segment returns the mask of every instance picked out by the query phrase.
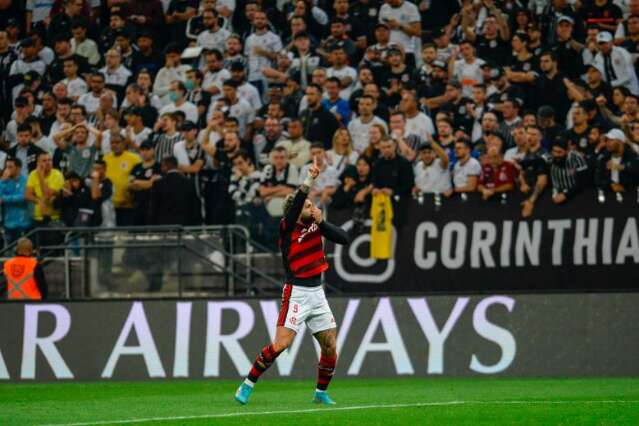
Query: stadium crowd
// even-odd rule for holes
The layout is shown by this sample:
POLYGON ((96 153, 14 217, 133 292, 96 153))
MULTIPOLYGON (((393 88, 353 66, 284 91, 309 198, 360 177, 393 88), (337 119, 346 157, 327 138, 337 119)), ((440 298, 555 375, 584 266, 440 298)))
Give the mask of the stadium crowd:
POLYGON ((522 217, 533 216, 535 203, 545 190, 556 204, 565 203, 587 185, 597 187, 601 194, 635 190, 639 177, 639 62, 639 0, 385 0, 61 0, 0 0, 0 115, 2 135, 0 196, 6 241, 12 241, 34 226, 123 226, 157 224, 245 224, 258 233, 277 226, 284 199, 306 174, 311 158, 317 158, 322 171, 310 195, 319 206, 367 208, 372 193, 385 192, 396 200, 431 192, 445 198, 479 192, 486 203, 508 192, 523 192, 522 217))

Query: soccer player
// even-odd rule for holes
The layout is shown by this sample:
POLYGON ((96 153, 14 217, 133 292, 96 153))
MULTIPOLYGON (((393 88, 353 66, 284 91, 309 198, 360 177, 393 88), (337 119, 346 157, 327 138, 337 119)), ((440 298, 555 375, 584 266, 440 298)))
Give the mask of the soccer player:
POLYGON ((248 375, 235 394, 235 399, 242 404, 246 404, 257 380, 273 363, 280 353, 292 344, 300 324, 305 323, 321 346, 321 355, 318 367, 317 387, 315 393, 314 402, 322 404, 335 404, 328 395, 326 391, 334 372, 337 358, 336 347, 336 323, 321 285, 321 274, 329 268, 323 249, 322 236, 337 244, 346 244, 349 240, 348 234, 342 229, 323 220, 322 213, 307 197, 312 186, 321 171, 315 160, 305 179, 296 192, 287 196, 284 206, 284 216, 281 220, 279 244, 281 249, 286 278, 274 342, 264 347, 258 355, 248 375))

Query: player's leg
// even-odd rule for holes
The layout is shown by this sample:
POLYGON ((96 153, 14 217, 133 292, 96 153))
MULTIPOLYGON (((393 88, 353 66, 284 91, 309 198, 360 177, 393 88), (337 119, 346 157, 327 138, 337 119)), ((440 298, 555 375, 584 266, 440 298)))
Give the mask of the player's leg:
POLYGON ((314 335, 319 343, 321 349, 320 360, 318 365, 317 382, 314 401, 318 403, 331 404, 335 404, 327 394, 327 389, 334 374, 337 360, 336 339, 336 328, 320 331, 314 335))
POLYGON ((253 364, 247 376, 236 392, 235 399, 242 404, 246 404, 255 384, 263 373, 272 365, 279 354, 289 347, 292 343, 297 332, 298 324, 296 317, 300 312, 300 295, 289 285, 285 285, 283 291, 282 302, 280 312, 278 319, 275 338, 273 342, 263 347, 257 355, 253 364))
POLYGON ((335 404, 328 396, 327 389, 329 384, 334 374, 337 359, 336 340, 336 323, 334 317, 324 293, 323 289, 318 289, 313 295, 314 302, 312 311, 307 319, 306 323, 316 339, 319 343, 321 350, 320 360, 318 365, 317 384, 314 401, 318 403, 329 404, 335 404))

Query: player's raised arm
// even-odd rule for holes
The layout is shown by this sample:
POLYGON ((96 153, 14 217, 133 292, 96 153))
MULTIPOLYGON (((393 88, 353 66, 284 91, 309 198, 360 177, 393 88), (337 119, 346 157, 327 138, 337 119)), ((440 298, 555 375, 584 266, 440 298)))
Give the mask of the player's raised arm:
POLYGON ((319 174, 320 170, 316 160, 314 157, 312 166, 309 168, 307 176, 303 182, 294 193, 289 195, 286 199, 284 207, 284 214, 285 226, 288 228, 292 227, 296 223, 303 208, 306 199, 315 180, 319 174))

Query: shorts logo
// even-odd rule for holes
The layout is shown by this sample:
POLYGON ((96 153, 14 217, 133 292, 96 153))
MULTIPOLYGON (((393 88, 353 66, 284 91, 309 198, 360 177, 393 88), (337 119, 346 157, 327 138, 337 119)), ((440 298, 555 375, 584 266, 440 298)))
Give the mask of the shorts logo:
POLYGON ((297 321, 296 317, 291 317, 289 321, 292 325, 295 325, 297 321))

